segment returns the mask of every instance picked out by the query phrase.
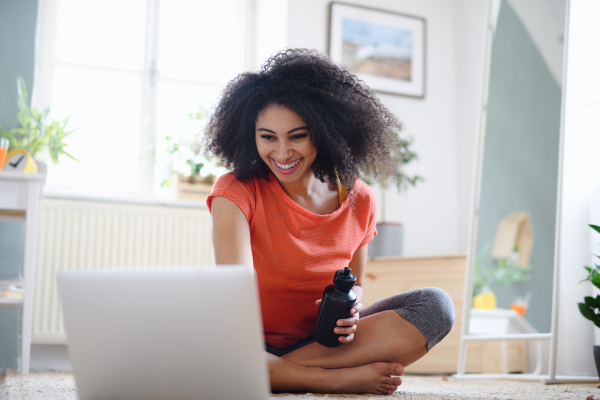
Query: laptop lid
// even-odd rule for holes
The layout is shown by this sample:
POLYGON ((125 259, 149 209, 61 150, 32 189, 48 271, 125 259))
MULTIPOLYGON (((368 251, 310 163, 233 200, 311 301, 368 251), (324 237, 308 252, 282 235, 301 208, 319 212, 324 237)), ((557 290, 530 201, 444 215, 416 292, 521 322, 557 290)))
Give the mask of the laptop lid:
POLYGON ((61 271, 57 277, 68 341, 68 350, 80 400, 107 399, 246 399, 266 400, 269 396, 269 384, 257 291, 251 272, 247 267, 233 266, 222 266, 218 268, 99 271, 61 271))

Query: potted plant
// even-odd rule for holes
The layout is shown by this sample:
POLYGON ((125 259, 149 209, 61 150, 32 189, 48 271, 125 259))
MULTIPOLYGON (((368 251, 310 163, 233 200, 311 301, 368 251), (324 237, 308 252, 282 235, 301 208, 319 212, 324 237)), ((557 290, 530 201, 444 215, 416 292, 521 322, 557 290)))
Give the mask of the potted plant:
MULTIPOLYGON (((586 296, 583 303, 578 303, 579 310, 583 316, 593 322, 596 326, 600 328, 600 294, 595 297, 590 296, 586 296)), ((589 281, 600 290, 600 255, 593 254, 595 261, 592 263, 592 267, 584 266, 584 269, 588 272, 588 276, 580 282, 589 281)), ((594 358, 598 374, 600 375, 600 346, 595 345, 593 350, 594 358)), ((600 225, 588 225, 596 232, 600 235, 600 225)))
MULTIPOLYGON (((25 148, 34 159, 46 150, 54 164, 59 164, 59 157, 63 154, 78 162, 80 162, 71 155, 64 150, 66 144, 65 139, 75 131, 73 130, 67 132, 66 127, 70 117, 59 120, 49 118, 50 108, 32 109, 28 104, 28 95, 25 82, 21 77, 17 77, 18 101, 18 111, 16 116, 19 123, 18 127, 8 130, 0 125, 0 136, 9 139, 9 149, 25 148)), ((40 172, 45 172, 45 163, 40 160, 35 160, 40 172)))
MULTIPOLYGON (((517 257, 513 257, 506 259, 500 259, 496 261, 494 267, 484 270, 481 265, 488 254, 490 246, 487 243, 477 255, 474 265, 474 280, 473 285, 474 291, 473 304, 473 308, 486 309, 496 309, 496 297, 491 288, 492 282, 495 282, 500 289, 510 285, 515 282, 524 282, 531 279, 530 271, 532 266, 528 265, 522 267, 518 266, 517 257)), ((515 252, 518 253, 518 248, 515 248, 515 252)))
POLYGON ((170 187, 174 193, 176 198, 196 200, 206 200, 218 175, 223 173, 217 164, 208 161, 200 153, 196 154, 193 149, 194 144, 197 143, 195 136, 204 129, 207 119, 207 111, 201 106, 198 111, 189 114, 190 118, 190 126, 180 135, 176 137, 169 135, 165 136, 163 144, 167 154, 166 168, 161 187, 170 187))
MULTIPOLYGON (((386 207, 385 196, 387 188, 387 184, 381 184, 381 190, 382 194, 381 198, 381 202, 378 207, 380 218, 380 222, 377 223, 377 234, 374 239, 370 242, 368 252, 368 257, 387 256, 398 256, 402 255, 404 230, 402 224, 390 222, 386 221, 386 207)), ((411 148, 413 141, 413 137, 402 138, 397 130, 392 130, 396 140, 396 145, 401 156, 394 159, 394 172, 392 178, 392 184, 394 184, 399 192, 403 192, 416 185, 420 181, 424 179, 418 175, 410 176, 405 173, 402 167, 414 160, 418 159, 417 155, 411 148)), ((368 173, 360 178, 369 185, 373 184, 368 173)))

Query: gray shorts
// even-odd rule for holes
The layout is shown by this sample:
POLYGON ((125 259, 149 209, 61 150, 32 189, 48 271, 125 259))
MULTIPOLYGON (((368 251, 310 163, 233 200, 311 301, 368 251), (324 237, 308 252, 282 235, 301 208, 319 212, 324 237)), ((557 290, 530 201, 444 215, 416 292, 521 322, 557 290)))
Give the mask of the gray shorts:
MULTIPOLYGON (((360 318, 384 311, 394 310, 402 317, 419 329, 427 339, 427 352, 443 339, 451 331, 455 318, 455 310, 454 305, 449 295, 441 289, 433 287, 427 287, 407 291, 380 301, 368 307, 360 312, 360 318)), ((266 351, 279 357, 314 342, 312 336, 291 346, 281 349, 266 344, 266 351)))

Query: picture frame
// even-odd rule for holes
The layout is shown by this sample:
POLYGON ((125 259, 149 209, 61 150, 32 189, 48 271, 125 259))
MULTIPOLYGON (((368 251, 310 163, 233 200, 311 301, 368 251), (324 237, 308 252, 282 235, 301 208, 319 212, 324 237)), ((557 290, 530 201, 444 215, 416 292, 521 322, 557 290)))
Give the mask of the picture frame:
POLYGON ((328 51, 331 60, 343 66, 361 79, 373 90, 378 92, 418 98, 425 98, 426 36, 426 22, 424 18, 388 11, 336 2, 330 2, 330 15, 328 51))

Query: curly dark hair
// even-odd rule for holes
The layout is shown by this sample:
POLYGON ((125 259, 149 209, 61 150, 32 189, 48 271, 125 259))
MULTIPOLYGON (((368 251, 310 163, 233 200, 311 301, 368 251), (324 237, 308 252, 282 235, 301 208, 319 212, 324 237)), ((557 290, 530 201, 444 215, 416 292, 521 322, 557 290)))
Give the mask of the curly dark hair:
POLYGON ((351 191, 358 176, 371 177, 383 184, 391 176, 402 157, 395 132, 401 131, 401 123, 379 100, 363 81, 316 51, 304 49, 289 49, 271 56, 258 72, 244 72, 228 83, 216 108, 212 114, 201 141, 196 146, 197 153, 201 149, 208 158, 216 157, 222 165, 235 172, 237 178, 243 181, 255 176, 268 177, 270 169, 259 156, 255 140, 255 123, 260 112, 270 105, 282 106, 298 114, 306 124, 318 154, 312 165, 314 175, 321 181, 336 185, 336 171, 342 184, 351 191))

